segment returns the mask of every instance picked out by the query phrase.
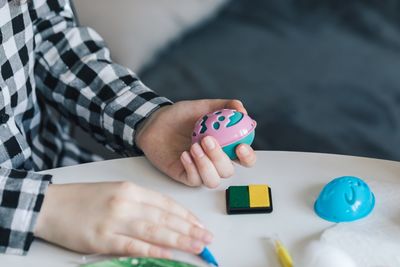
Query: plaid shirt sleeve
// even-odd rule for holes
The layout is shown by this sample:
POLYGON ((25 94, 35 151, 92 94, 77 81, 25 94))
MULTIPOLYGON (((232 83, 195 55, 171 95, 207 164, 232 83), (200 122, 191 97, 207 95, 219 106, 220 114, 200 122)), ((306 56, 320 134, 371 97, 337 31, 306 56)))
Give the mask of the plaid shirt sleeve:
POLYGON ((36 55, 35 75, 39 92, 44 98, 64 115, 73 120, 104 145, 123 155, 133 155, 139 152, 134 143, 135 130, 139 123, 160 107, 171 103, 168 99, 159 96, 143 84, 131 70, 112 62, 109 51, 101 37, 91 28, 77 26, 69 2, 65 0, 39 1, 33 1, 32 13, 34 18, 34 24, 36 55))
POLYGON ((0 231, 0 253, 5 253, 21 255, 26 254, 33 240, 33 230, 43 201, 45 192, 51 179, 51 175, 44 175, 36 173, 12 169, 0 168, 0 231))

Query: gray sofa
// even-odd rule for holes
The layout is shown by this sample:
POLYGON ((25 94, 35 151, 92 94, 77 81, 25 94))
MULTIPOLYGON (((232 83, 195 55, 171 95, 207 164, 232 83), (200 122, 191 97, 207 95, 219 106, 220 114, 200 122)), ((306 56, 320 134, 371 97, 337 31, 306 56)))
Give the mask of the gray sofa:
POLYGON ((309 151, 366 156, 396 160, 400 159, 400 36, 400 1, 383 2, 379 1, 337 1, 285 0, 275 1, 253 0, 233 0, 212 9, 218 12, 216 16, 191 25, 190 31, 180 31, 172 43, 168 39, 168 49, 164 49, 162 54, 142 66, 132 65, 148 86, 173 100, 207 98, 239 98, 245 103, 250 113, 258 122, 254 145, 256 149, 309 151))

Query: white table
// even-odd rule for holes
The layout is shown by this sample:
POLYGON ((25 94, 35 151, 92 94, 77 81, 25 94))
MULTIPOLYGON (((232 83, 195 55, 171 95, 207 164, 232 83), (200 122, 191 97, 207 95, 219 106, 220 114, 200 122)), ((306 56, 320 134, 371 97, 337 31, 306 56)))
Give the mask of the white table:
MULTIPOLYGON (((145 158, 132 158, 113 160, 51 170, 46 172, 54 175, 56 183, 87 182, 128 180, 172 196, 178 201, 195 212, 203 222, 215 234, 215 241, 210 247, 222 267, 241 267, 245 266, 260 267, 279 267, 278 262, 271 246, 264 238, 277 233, 293 254, 312 239, 318 238, 322 231, 332 225, 316 216, 313 211, 313 203, 323 186, 333 178, 345 175, 352 175, 368 179, 380 179, 390 181, 399 181, 400 163, 396 162, 356 157, 313 153, 279 152, 259 151, 257 165, 250 169, 237 167, 235 176, 224 181, 217 189, 212 190, 204 188, 190 188, 177 183, 166 177, 151 166, 145 158), (243 185, 267 183, 272 189, 274 211, 270 214, 226 215, 225 190, 229 185, 243 185)), ((51 267, 78 266, 81 255, 63 249, 41 241, 36 240, 32 246, 30 253, 25 257, 5 255, 0 256, 0 266, 24 267, 29 266, 51 267)), ((195 256, 177 252, 176 258, 203 266, 205 264, 195 256)))

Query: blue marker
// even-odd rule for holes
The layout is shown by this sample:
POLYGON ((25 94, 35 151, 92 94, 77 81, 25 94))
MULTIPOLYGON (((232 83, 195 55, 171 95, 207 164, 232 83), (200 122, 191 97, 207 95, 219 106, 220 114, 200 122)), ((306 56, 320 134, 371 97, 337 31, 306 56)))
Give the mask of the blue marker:
POLYGON ((199 255, 201 258, 209 264, 211 264, 218 267, 219 266, 214 257, 208 249, 206 246, 201 253, 199 255))

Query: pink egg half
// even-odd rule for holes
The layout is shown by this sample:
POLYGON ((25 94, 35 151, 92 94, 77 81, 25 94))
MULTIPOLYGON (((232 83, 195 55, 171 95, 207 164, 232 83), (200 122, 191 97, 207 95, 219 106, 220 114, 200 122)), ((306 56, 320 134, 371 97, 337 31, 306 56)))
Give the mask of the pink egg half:
POLYGON ((250 134, 254 130, 256 126, 256 122, 247 115, 238 111, 230 109, 223 109, 208 114, 199 119, 196 123, 192 135, 192 143, 200 142, 203 137, 208 136, 213 136, 217 140, 221 147, 229 145, 235 142, 240 140, 250 134))

